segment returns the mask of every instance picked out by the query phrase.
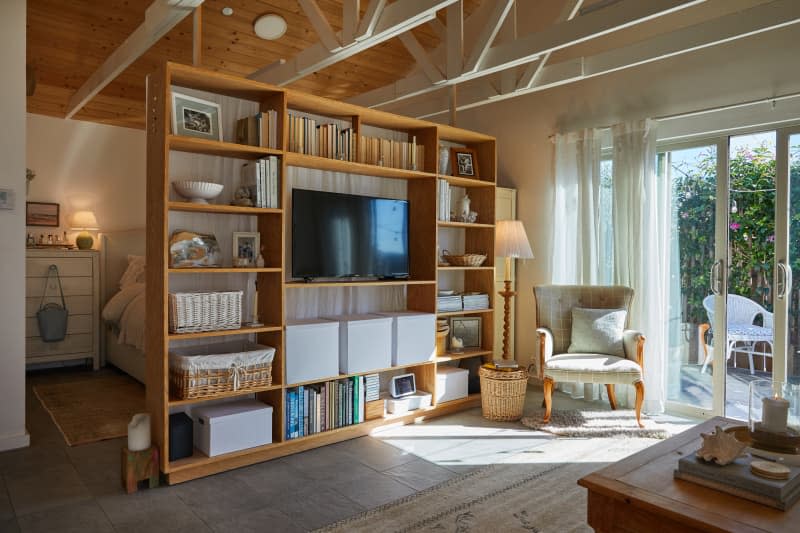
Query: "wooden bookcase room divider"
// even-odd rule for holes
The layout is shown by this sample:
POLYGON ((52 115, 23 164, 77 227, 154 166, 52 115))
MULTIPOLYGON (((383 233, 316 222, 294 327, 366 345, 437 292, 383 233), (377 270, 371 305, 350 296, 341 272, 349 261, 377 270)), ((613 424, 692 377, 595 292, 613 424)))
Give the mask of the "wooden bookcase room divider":
MULTIPOLYGON (((162 449, 160 466, 170 483, 177 483, 363 435, 384 424, 410 423, 480 405, 480 394, 400 415, 392 415, 291 440, 285 439, 285 412, 286 390, 296 385, 285 382, 284 336, 287 291, 312 287, 366 287, 405 286, 407 310, 437 313, 437 290, 441 276, 463 276, 463 290, 492 294, 494 285, 494 243, 496 160, 495 138, 474 132, 373 110, 194 67, 168 62, 148 77, 147 94, 147 342, 147 408, 152 418, 153 440, 162 449), (286 212, 283 208, 292 197, 284 182, 288 166, 407 181, 409 208, 409 240, 410 274, 409 280, 309 283, 289 280, 286 271, 286 212), (231 335, 243 335, 277 349, 272 368, 272 385, 255 390, 241 390, 198 400, 180 400, 170 395, 168 356, 171 343, 186 339, 201 339, 216 343, 231 335), (273 407, 273 443, 209 458, 197 450, 191 457, 169 462, 168 415, 216 398, 252 395, 273 407), (171 199, 170 156, 176 152, 195 157, 210 155, 249 161, 274 154, 280 161, 280 206, 271 209, 217 204, 197 204, 171 199), (409 134, 425 147, 421 170, 408 170, 289 152, 289 109, 338 119, 347 118, 356 134, 365 125, 409 134), (220 274, 257 278, 262 327, 184 334, 169 333, 168 297, 171 280, 193 276, 198 287, 220 274), (225 217, 256 217, 266 265, 262 268, 169 268, 170 216, 177 212, 203 214, 212 223, 225 217), (171 132, 172 87, 187 88, 258 103, 260 111, 277 110, 277 148, 270 148, 181 136, 171 132), (437 179, 445 179, 453 186, 466 188, 480 217, 475 223, 437 221, 437 179), (452 143, 475 150, 481 176, 474 178, 454 177, 438 167, 439 143, 452 143), (437 247, 442 232, 454 232, 467 252, 485 252, 488 261, 480 267, 438 266, 437 247)), ((456 316, 483 316, 481 348, 442 356, 404 369, 415 374, 419 390, 435 391, 437 366, 472 356, 491 361, 494 341, 493 309, 437 314, 440 318, 456 316)), ((339 374, 327 380, 344 378, 339 374)))

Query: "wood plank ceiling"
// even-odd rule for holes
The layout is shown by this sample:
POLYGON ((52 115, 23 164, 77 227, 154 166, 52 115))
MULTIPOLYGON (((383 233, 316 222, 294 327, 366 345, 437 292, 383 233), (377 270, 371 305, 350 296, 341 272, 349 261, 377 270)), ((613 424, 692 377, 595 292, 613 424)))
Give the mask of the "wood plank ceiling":
MULTIPOLYGON (((27 108, 29 112, 64 118, 69 98, 102 63, 144 20, 144 12, 153 0, 27 0, 27 64, 34 69, 37 85, 33 96, 28 97, 27 108)), ((202 65, 213 70, 244 76, 283 58, 289 59, 318 41, 318 37, 296 0, 207 0, 203 5, 202 65), (277 41, 264 41, 255 36, 251 25, 257 17, 267 13, 278 13, 288 21, 287 34, 277 41), (221 10, 227 6, 234 8, 234 16, 223 16, 221 10)), ((121 126, 144 128, 145 76, 165 60, 192 63, 192 17, 187 17, 83 108, 74 118, 121 126)), ((289 86, 315 94, 342 100, 388 84, 406 76, 414 67, 414 60, 398 39, 393 39, 295 82, 289 86)), ((335 0, 317 0, 335 31, 342 27, 342 2, 335 0)), ((426 51, 431 50, 440 43, 430 24, 412 30, 426 51)), ((469 14, 485 0, 466 0, 464 6, 465 17, 469 14)), ((361 0, 362 12, 369 2, 361 0)))

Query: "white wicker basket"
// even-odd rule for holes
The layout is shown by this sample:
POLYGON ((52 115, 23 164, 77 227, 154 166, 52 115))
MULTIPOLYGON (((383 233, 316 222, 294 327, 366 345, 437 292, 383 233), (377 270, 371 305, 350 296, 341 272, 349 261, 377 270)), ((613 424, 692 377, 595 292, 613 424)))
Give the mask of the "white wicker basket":
POLYGON ((231 291, 227 292, 181 293, 169 293, 169 315, 170 333, 184 333, 236 329, 241 328, 241 303, 243 291, 231 291))

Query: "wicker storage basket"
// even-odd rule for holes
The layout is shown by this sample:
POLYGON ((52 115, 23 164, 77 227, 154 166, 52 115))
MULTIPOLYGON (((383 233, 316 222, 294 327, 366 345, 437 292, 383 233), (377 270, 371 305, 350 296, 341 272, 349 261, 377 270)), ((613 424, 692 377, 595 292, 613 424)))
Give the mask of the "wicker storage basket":
POLYGON ((179 293, 169 293, 169 328, 171 333, 184 333, 236 329, 241 328, 241 303, 243 291, 231 291, 227 292, 179 293))
POLYGON ((484 418, 494 421, 515 421, 522 418, 528 377, 526 370, 505 371, 495 370, 481 367, 479 371, 480 378, 482 411, 484 418))
POLYGON ((255 344, 247 341, 234 341, 232 342, 172 349, 169 354, 169 372, 171 397, 182 400, 210 397, 226 392, 251 390, 272 385, 271 370, 275 351, 272 347, 255 344))
POLYGON ((462 255, 443 255, 444 259, 452 266, 466 266, 477 267, 483 264, 487 257, 485 254, 464 254, 462 255))

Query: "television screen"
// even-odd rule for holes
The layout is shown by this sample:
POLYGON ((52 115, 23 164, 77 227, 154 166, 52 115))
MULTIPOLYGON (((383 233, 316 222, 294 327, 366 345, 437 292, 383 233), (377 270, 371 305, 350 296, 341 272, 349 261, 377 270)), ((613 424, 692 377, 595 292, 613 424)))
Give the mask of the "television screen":
POLYGON ((407 277, 409 273, 408 232, 408 201, 299 189, 293 189, 292 200, 292 274, 294 278, 385 277, 407 277))

